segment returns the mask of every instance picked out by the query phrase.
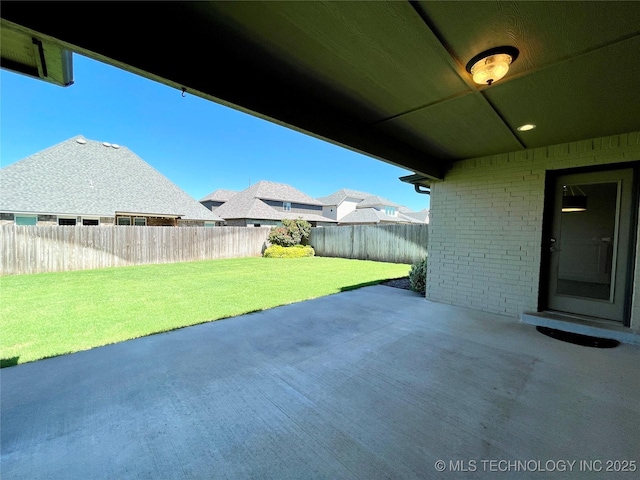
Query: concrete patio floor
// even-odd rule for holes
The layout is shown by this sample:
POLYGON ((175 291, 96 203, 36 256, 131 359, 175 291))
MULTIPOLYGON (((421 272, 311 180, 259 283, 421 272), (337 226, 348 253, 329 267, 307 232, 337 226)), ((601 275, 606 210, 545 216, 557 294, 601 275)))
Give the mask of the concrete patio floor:
POLYGON ((624 466, 606 461, 640 461, 640 346, 623 345, 609 350, 577 346, 551 339, 514 319, 429 302, 412 292, 384 286, 374 286, 288 306, 1 370, 1 475, 3 479, 185 479, 190 478, 274 479, 485 478, 637 478, 638 473, 614 473, 624 466))

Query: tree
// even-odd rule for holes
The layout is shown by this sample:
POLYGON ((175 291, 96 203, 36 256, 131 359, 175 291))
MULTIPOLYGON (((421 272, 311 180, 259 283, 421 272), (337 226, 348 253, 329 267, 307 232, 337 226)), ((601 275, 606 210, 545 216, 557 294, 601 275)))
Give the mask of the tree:
POLYGON ((282 221, 282 226, 274 227, 270 231, 268 239, 271 244, 286 247, 302 244, 307 244, 311 229, 311 224, 305 220, 300 218, 295 220, 290 220, 286 219, 282 221))

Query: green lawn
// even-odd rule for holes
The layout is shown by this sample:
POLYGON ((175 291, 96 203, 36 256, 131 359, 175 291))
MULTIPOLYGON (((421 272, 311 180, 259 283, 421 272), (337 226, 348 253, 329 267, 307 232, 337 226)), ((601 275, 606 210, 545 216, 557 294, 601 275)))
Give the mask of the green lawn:
POLYGON ((78 351, 169 330, 323 296, 392 278, 407 276, 410 265, 330 258, 313 257, 293 259, 244 258, 159 265, 153 265, 58 273, 0 277, 0 356, 5 366, 78 351))

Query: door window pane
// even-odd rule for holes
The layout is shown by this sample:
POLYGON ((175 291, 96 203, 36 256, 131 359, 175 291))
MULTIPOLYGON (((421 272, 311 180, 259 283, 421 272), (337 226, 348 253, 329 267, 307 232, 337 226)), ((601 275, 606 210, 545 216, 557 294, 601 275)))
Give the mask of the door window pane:
POLYGON ((612 278, 615 262, 616 226, 618 194, 618 183, 602 183, 583 185, 565 185, 564 192, 565 206, 580 205, 580 208, 563 208, 561 215, 561 226, 559 244, 559 258, 557 288, 556 294, 604 300, 612 299, 612 278))

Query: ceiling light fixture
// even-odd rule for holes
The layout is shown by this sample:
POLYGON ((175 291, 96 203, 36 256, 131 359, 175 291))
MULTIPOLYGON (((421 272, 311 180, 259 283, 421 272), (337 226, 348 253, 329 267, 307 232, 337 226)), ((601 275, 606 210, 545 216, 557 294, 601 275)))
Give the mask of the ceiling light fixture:
POLYGON ((478 84, 491 85, 505 76, 509 69, 509 65, 518 58, 519 52, 515 47, 507 46, 493 48, 485 51, 472 58, 466 65, 466 69, 473 77, 474 82, 478 84))
POLYGON ((529 131, 536 128, 536 125, 534 124, 525 124, 518 127, 517 128, 518 131, 529 131))
POLYGON ((583 212, 587 210, 587 195, 581 190, 579 186, 564 185, 563 188, 562 207, 561 211, 566 213, 579 212, 583 212), (574 187, 578 192, 580 194, 575 194, 574 187))

